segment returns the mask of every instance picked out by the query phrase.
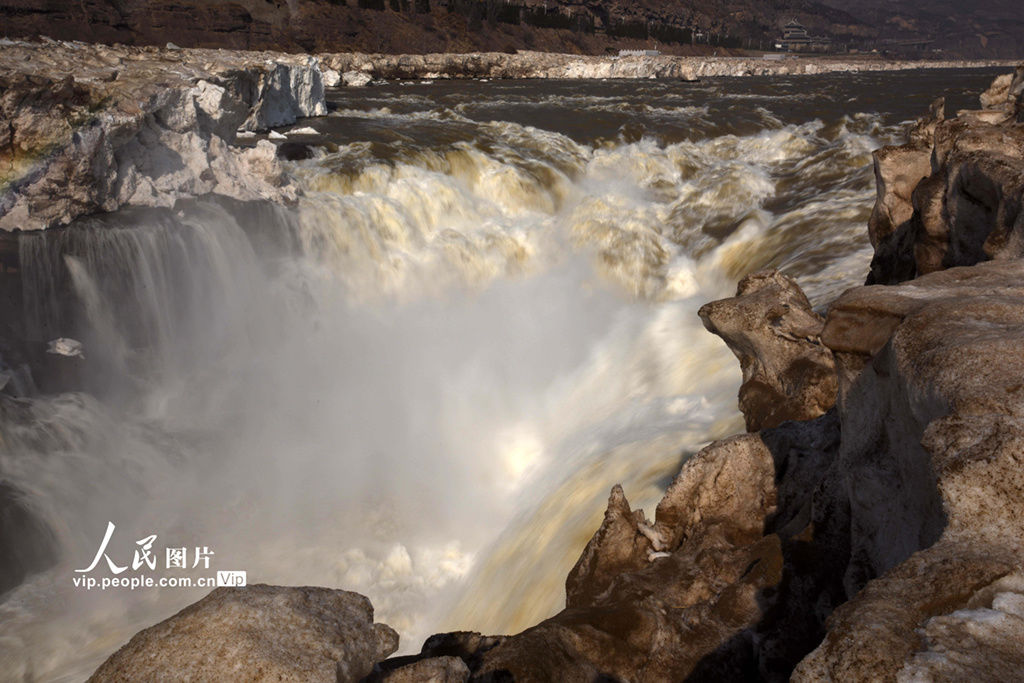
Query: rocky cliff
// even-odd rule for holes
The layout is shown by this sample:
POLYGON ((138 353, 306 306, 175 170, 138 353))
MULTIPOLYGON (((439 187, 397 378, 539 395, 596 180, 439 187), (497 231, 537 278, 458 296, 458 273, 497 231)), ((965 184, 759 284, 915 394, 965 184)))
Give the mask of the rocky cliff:
POLYGON ((895 283, 952 266, 969 265, 988 259, 1016 259, 1024 255, 1024 213, 1021 209, 1021 197, 1024 192, 1024 129, 1019 125, 1024 119, 1024 67, 998 78, 981 98, 984 110, 959 112, 955 118, 945 119, 941 101, 934 104, 930 115, 920 120, 905 145, 885 147, 875 152, 875 172, 879 197, 868 228, 875 251, 869 282, 895 283))

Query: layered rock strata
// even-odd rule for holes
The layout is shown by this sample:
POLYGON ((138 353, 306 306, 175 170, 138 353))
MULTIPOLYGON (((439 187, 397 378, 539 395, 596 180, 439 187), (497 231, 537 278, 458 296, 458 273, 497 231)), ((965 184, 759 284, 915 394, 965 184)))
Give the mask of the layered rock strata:
POLYGON ((177 198, 213 193, 237 198, 288 201, 296 194, 277 159, 275 146, 264 139, 249 148, 234 145, 236 130, 256 131, 291 123, 299 117, 326 114, 321 66, 315 58, 281 54, 95 46, 75 43, 19 43, 0 46, 0 230, 32 230, 66 224, 78 216, 128 205, 171 206, 177 198))

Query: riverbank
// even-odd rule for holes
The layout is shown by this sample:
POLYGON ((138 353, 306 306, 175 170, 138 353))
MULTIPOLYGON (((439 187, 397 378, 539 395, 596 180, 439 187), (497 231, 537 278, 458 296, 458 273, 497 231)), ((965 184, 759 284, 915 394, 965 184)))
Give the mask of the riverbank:
POLYGON ((827 57, 784 55, 776 52, 764 57, 675 56, 671 55, 614 57, 610 56, 588 56, 520 51, 514 54, 492 53, 405 55, 351 53, 321 55, 322 62, 336 71, 366 73, 374 78, 431 79, 443 78, 546 79, 660 78, 690 81, 715 77, 771 76, 853 72, 886 71, 917 69, 978 68, 1014 65, 1012 60, 944 60, 928 61, 888 60, 869 57, 827 57))

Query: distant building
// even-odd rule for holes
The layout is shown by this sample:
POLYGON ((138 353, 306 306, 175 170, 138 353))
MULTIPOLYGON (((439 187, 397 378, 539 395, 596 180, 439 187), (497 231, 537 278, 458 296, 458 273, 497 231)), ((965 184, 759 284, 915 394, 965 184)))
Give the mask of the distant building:
POLYGON ((827 51, 831 45, 831 39, 824 37, 810 36, 803 25, 793 19, 783 27, 783 36, 775 42, 775 49, 786 51, 827 51))
POLYGON ((655 57, 661 54, 659 50, 620 50, 618 54, 619 57, 641 56, 644 57, 655 57))
POLYGON ((809 43, 811 39, 805 27, 795 20, 792 20, 783 27, 783 40, 794 44, 809 43))

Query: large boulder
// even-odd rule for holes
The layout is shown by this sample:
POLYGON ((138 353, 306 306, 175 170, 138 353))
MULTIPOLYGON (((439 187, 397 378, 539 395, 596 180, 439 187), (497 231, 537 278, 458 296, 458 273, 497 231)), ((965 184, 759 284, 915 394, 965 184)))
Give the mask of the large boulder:
POLYGON ((812 310, 809 301, 794 279, 776 271, 762 271, 747 276, 739 282, 736 297, 706 304, 698 312, 706 328, 723 338, 740 361, 744 381, 739 390, 740 411, 745 415, 748 432, 774 427, 788 420, 808 420, 822 415, 835 404, 837 386, 836 372, 832 353, 820 343, 819 336, 824 320, 812 310))
POLYGON ((346 87, 362 87, 368 85, 372 80, 372 76, 368 73, 361 71, 348 71, 340 75, 340 80, 346 87))
POLYGON ((258 584, 242 588, 220 588, 168 619, 135 635, 129 642, 104 662, 89 680, 93 683, 131 681, 179 680, 210 681, 243 680, 247 681, 356 682, 371 672, 374 663, 397 650, 399 636, 386 625, 373 623, 373 609, 368 599, 356 593, 322 588, 273 586, 258 584))

